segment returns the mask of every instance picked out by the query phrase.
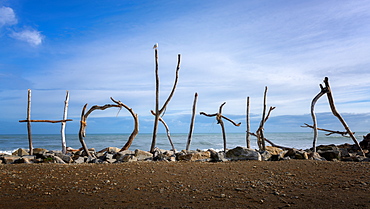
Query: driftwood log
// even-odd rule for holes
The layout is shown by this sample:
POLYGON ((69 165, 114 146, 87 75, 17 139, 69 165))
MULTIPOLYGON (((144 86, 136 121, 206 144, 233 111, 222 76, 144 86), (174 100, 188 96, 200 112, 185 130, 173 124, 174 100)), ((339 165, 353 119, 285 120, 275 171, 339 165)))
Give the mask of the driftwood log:
POLYGON ((313 150, 314 154, 316 151, 317 131, 318 131, 317 126, 316 117, 314 113, 314 106, 316 102, 319 98, 325 94, 327 95, 327 98, 332 112, 334 116, 338 118, 338 119, 342 124, 346 131, 354 142, 360 151, 362 152, 363 156, 365 156, 365 154, 362 149, 360 145, 355 137, 353 132, 351 131, 349 127, 345 121, 336 109, 332 92, 331 87, 330 89, 329 81, 328 77, 325 77, 324 82, 325 86, 320 85, 321 90, 315 97, 312 101, 311 106, 311 114, 313 121, 314 138, 313 143, 313 150))
MULTIPOLYGON (((327 129, 319 128, 317 126, 317 130, 328 132, 328 133, 324 135, 329 136, 333 134, 339 134, 345 137, 348 137, 345 135, 349 135, 347 131, 335 131, 327 129)), ((305 123, 305 126, 300 126, 302 127, 306 127, 314 129, 314 126, 310 125, 305 123)), ((355 134, 355 132, 352 133, 355 134)))
POLYGON ((126 150, 129 148, 132 143, 132 142, 138 133, 139 129, 139 124, 138 115, 133 112, 133 110, 121 102, 114 100, 111 96, 111 100, 117 104, 107 104, 103 106, 99 106, 97 105, 93 106, 85 113, 88 104, 86 103, 83 108, 82 110, 80 123, 79 138, 81 144, 84 150, 89 157, 91 157, 91 155, 88 150, 87 146, 84 140, 84 138, 86 135, 86 128, 87 124, 86 121, 88 117, 93 111, 98 110, 104 110, 108 108, 116 107, 122 109, 120 108, 124 107, 130 112, 134 119, 135 125, 134 124, 134 129, 127 142, 120 151, 126 150))
POLYGON ((32 155, 33 155, 33 146, 32 139, 31 122, 31 89, 28 89, 28 98, 27 115, 27 129, 28 133, 29 149, 29 154, 32 155))
MULTIPOLYGON (((164 121, 162 117, 160 117, 158 118, 161 123, 162 123, 166 130, 167 137, 174 152, 176 152, 176 150, 173 143, 170 135, 170 131, 168 126, 166 122, 164 121)), ((154 116, 155 114, 155 113, 152 109, 151 112, 154 116)))
POLYGON ((246 106, 246 142, 247 148, 250 148, 251 147, 250 142, 250 99, 251 98, 247 97, 246 106))
POLYGON ((327 92, 327 96, 330 106, 332 112, 334 116, 336 116, 338 119, 342 124, 348 133, 351 138, 358 147, 362 153, 365 158, 365 154, 354 135, 345 121, 336 109, 333 96, 332 95, 332 91, 329 84, 328 77, 325 77, 324 82, 325 86, 326 84, 327 92))
POLYGON ((321 83, 320 86, 319 84, 321 90, 313 99, 311 103, 311 115, 313 122, 314 139, 313 140, 313 151, 315 154, 316 150, 316 146, 318 135, 317 121, 316 116, 314 111, 314 107, 319 98, 321 97, 328 92, 328 89, 323 87, 321 83))
POLYGON ((196 106, 198 95, 199 94, 195 93, 194 98, 192 110, 192 114, 190 126, 189 131, 187 143, 186 148, 187 152, 190 148, 190 144, 191 144, 192 137, 194 126, 195 117, 196 113, 196 106))
POLYGON ((268 88, 266 85, 264 93, 263 108, 262 116, 261 120, 260 125, 256 132, 257 138, 257 142, 260 150, 266 150, 265 144, 264 129, 264 125, 268 119, 271 113, 276 107, 270 107, 266 117, 266 110, 267 104, 266 106, 267 100, 267 92, 268 88))
MULTIPOLYGON (((273 142, 265 138, 263 139, 270 144, 271 144, 271 146, 279 148, 284 150, 289 149, 293 149, 291 147, 287 147, 274 144, 273 142)), ((248 133, 251 135, 256 137, 258 136, 254 133, 248 133)))
POLYGON ((240 126, 241 123, 236 123, 232 120, 222 115, 222 109, 226 102, 224 102, 219 108, 219 112, 214 114, 208 114, 204 112, 200 112, 201 115, 204 115, 210 117, 214 117, 215 115, 217 122, 217 124, 220 124, 222 131, 224 147, 224 151, 225 153, 227 148, 226 143, 226 134, 223 121, 222 118, 230 122, 235 126, 240 126))
POLYGON ((159 82, 158 63, 158 47, 154 47, 155 53, 155 66, 156 86, 156 92, 155 113, 155 117, 153 131, 152 143, 151 144, 150 152, 154 152, 156 141, 158 126, 158 122, 160 117, 163 117, 162 112, 163 114, 165 110, 175 91, 178 81, 178 76, 180 68, 180 64, 181 56, 182 55, 178 54, 178 59, 176 71, 176 75, 173 87, 167 99, 163 105, 162 108, 159 108, 159 82))
POLYGON ((32 155, 33 155, 33 147, 32 138, 31 123, 34 122, 39 122, 58 123, 62 123, 61 135, 62 139, 62 151, 65 155, 66 152, 65 135, 64 131, 65 127, 65 123, 68 121, 72 121, 72 119, 66 119, 67 117, 67 110, 69 95, 68 90, 67 92, 64 110, 64 113, 63 120, 31 120, 31 91, 32 90, 28 89, 28 98, 27 115, 27 119, 25 120, 19 120, 19 122, 27 122, 28 139, 29 143, 29 154, 32 155))
POLYGON ((121 149, 120 151, 128 150, 132 143, 135 138, 139 132, 139 119, 137 114, 130 108, 126 105, 121 102, 122 101, 118 101, 114 100, 111 96, 111 100, 115 103, 128 110, 134 119, 134 129, 130 135, 127 142, 126 143, 121 149))
MULTIPOLYGON (((66 154, 67 150, 66 140, 65 133, 66 122, 61 122, 61 137, 62 149, 62 153, 65 154, 66 154)), ((67 120, 68 111, 69 95, 69 91, 66 91, 66 98, 64 104, 65 102, 63 116, 63 120, 67 120)))

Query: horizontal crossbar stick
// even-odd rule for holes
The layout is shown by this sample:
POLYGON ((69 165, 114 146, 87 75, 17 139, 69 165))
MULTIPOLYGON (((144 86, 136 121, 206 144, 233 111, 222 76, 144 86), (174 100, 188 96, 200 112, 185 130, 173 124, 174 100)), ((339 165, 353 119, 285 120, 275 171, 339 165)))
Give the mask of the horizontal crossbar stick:
POLYGON ((45 122, 54 123, 58 123, 70 121, 74 121, 71 119, 67 119, 65 120, 21 120, 18 122, 45 122))

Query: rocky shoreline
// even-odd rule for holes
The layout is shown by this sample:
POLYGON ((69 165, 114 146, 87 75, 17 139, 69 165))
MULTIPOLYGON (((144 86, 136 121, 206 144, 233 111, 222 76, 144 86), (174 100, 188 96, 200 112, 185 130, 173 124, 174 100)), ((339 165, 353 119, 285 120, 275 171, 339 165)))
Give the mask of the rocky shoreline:
POLYGON ((192 150, 188 151, 184 150, 178 152, 170 150, 163 150, 158 148, 152 153, 141 150, 130 150, 120 151, 120 149, 115 147, 109 147, 103 150, 96 152, 93 148, 89 150, 90 157, 81 149, 78 150, 69 148, 65 155, 60 151, 55 151, 38 148, 33 148, 33 155, 29 155, 27 150, 23 149, 19 149, 10 155, 4 154, 0 154, 0 163, 7 164, 30 163, 54 163, 67 164, 96 163, 119 163, 141 161, 190 161, 213 162, 238 161, 245 160, 268 161, 277 161, 294 159, 305 160, 310 159, 324 161, 343 161, 366 162, 370 162, 370 154, 368 149, 364 149, 365 157, 355 145, 347 144, 342 145, 321 145, 317 147, 317 152, 313 154, 312 149, 303 150, 291 148, 289 149, 282 149, 270 146, 266 146, 266 150, 262 151, 241 147, 229 149, 225 152, 221 151, 218 152, 212 149, 206 150, 192 150))

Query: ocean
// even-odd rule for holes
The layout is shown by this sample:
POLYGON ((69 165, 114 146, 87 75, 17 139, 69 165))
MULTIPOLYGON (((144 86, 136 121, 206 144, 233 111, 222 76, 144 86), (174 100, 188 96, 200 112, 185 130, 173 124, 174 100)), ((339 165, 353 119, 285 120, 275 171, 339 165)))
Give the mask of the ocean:
MULTIPOLYGON (((312 147, 313 139, 313 132, 308 132, 290 133, 265 133, 265 137, 277 145, 302 149, 307 149, 312 147)), ((130 134, 89 134, 84 138, 88 148, 93 148, 97 151, 101 150, 107 147, 115 147, 122 148, 130 134)), ((211 148, 217 150, 223 150, 223 141, 221 133, 213 133, 199 134, 193 134, 190 150, 200 149, 205 150, 211 148)), ((28 149, 28 138, 26 134, 13 134, 9 135, 0 135, 0 153, 11 153, 19 148, 28 149)), ((44 148, 50 150, 61 150, 61 136, 57 134, 46 135, 40 134, 32 134, 33 148, 44 148)), ((337 144, 336 145, 347 143, 354 144, 351 138, 337 135, 326 136, 324 132, 319 132, 317 145, 337 144)), ((151 148, 152 134, 147 134, 143 133, 137 135, 130 148, 130 150, 138 149, 147 151, 151 148)), ((239 146, 246 147, 246 138, 245 134, 239 133, 227 133, 227 148, 230 149, 239 146)), ((171 138, 177 150, 182 150, 186 148, 188 134, 183 134, 173 133, 171 138)), ((157 134, 157 140, 156 147, 168 150, 172 148, 166 134, 157 134)), ((67 147, 79 149, 81 145, 77 134, 66 134, 66 139, 67 147)), ((360 142, 367 133, 361 132, 355 134, 356 138, 360 142)), ((251 136, 251 147, 256 149, 258 146, 256 142, 256 137, 251 136)), ((267 141, 265 145, 270 145, 267 141)))

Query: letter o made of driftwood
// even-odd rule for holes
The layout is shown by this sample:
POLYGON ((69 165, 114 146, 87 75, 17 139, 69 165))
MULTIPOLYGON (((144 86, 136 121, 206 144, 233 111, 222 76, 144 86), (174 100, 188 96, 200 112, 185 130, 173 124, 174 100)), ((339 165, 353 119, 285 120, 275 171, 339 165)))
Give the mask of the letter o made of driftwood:
POLYGON ((86 145, 84 141, 85 133, 85 129, 87 124, 86 121, 89 115, 95 110, 104 110, 108 108, 115 107, 121 108, 124 107, 130 112, 134 119, 134 129, 125 145, 122 147, 121 151, 126 150, 130 147, 134 139, 138 133, 139 131, 139 124, 138 115, 133 112, 133 110, 121 102, 117 101, 112 98, 111 99, 115 104, 107 104, 103 106, 97 106, 99 105, 92 106, 85 114, 85 112, 87 105, 86 103, 82 111, 81 118, 81 122, 79 134, 79 138, 85 152, 90 156, 90 154, 86 145))

